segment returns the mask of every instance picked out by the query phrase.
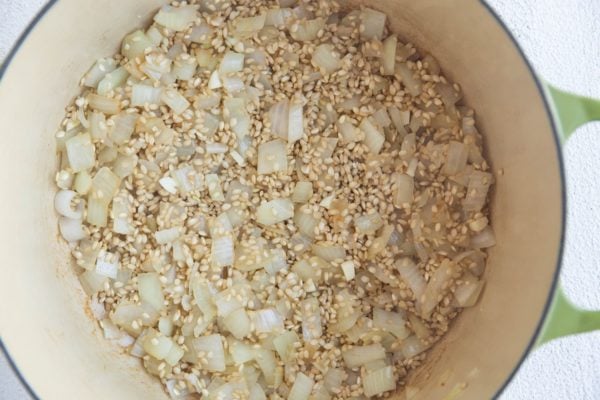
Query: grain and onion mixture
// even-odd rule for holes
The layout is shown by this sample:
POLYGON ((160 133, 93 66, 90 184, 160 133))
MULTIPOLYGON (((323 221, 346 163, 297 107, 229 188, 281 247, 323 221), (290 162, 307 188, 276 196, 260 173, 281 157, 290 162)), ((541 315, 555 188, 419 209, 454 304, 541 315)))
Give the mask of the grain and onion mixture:
POLYGON ((405 385, 407 374, 424 362, 428 349, 442 337, 461 310, 475 304, 482 289, 487 248, 496 242, 488 221, 487 194, 494 179, 482 154, 481 138, 475 126, 473 110, 462 104, 460 88, 444 77, 436 60, 388 31, 385 14, 368 8, 344 11, 332 0, 201 0, 161 7, 149 28, 132 32, 123 39, 120 53, 97 61, 81 80, 82 93, 69 108, 56 139, 61 161, 55 202, 61 235, 71 244, 83 288, 90 297, 90 308, 107 338, 141 361, 148 372, 160 378, 172 398, 321 400, 384 397, 405 385))

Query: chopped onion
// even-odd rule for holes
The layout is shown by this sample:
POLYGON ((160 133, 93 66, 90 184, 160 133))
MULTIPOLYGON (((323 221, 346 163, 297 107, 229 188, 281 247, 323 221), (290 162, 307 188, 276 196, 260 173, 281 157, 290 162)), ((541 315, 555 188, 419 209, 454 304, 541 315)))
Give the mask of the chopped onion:
POLYGON ((406 63, 398 63, 396 66, 396 72, 400 77, 404 85, 408 91, 411 95, 416 97, 420 95, 422 90, 421 91, 422 85, 419 79, 415 77, 415 75, 406 63))
POLYGON ((455 271, 456 265, 448 259, 442 261, 442 262, 438 268, 433 274, 425 289, 424 293, 421 297, 421 311, 424 318, 429 317, 434 309, 441 300, 445 292, 448 288, 448 284, 452 277, 455 271))
POLYGON ((190 105, 186 98, 177 91, 172 89, 166 89, 161 95, 161 100, 171 108, 175 114, 180 114, 184 112, 190 105))
POLYGON ((279 248, 277 248, 270 251, 269 255, 265 263, 264 268, 270 275, 275 275, 281 270, 287 269, 288 265, 287 264, 287 258, 286 254, 284 250, 279 248))
MULTIPOLYGON (((210 71, 214 71, 219 61, 213 53, 211 49, 203 49, 201 48, 196 50, 196 59, 198 63, 198 66, 206 70, 210 71)), ((209 88, 211 86, 209 81, 209 88)), ((217 77, 218 79, 218 74, 217 77)))
POLYGON ((122 86, 127 80, 129 76, 129 72, 123 67, 120 67, 109 73, 99 82, 97 90, 98 94, 102 95, 106 95, 116 88, 122 86))
POLYGON ((173 65, 172 72, 177 79, 187 81, 191 80, 194 76, 196 71, 197 65, 197 60, 189 56, 185 58, 180 58, 176 59, 173 65))
POLYGON ((229 343, 228 349, 231 356, 235 365, 241 365, 253 360, 255 355, 254 349, 252 345, 230 338, 229 343))
POLYGON ((221 267, 233 265, 234 259, 234 246, 233 239, 229 236, 225 236, 216 238, 212 239, 211 256, 211 264, 215 267, 221 267))
POLYGON ((401 149, 399 155, 402 160, 408 160, 412 159, 413 155, 415 154, 416 148, 416 134, 407 134, 404 138, 402 142, 401 149))
POLYGON ((447 175, 455 175, 463 171, 467 165, 469 150, 464 144, 456 141, 452 141, 449 143, 447 156, 442 172, 447 175))
POLYGON ((196 352, 204 354, 203 358, 207 361, 202 367, 208 371, 221 372, 226 370, 225 355, 223 347, 223 341, 221 335, 214 334, 208 336, 200 337, 193 340, 193 346, 196 352))
POLYGON ((223 75, 234 72, 238 72, 243 70, 244 62, 244 54, 236 53, 237 52, 228 51, 224 56, 222 60, 219 67, 219 74, 223 75))
POLYGON ((400 136, 401 140, 407 133, 405 126, 410 123, 410 110, 405 110, 401 111, 401 110, 394 106, 388 108, 388 112, 396 130, 400 136))
POLYGON ((111 321, 129 333, 134 336, 138 336, 141 332, 144 326, 153 326, 158 321, 159 315, 153 307, 146 303, 136 304, 125 302, 121 302, 116 307, 114 311, 110 317, 111 321), (135 320, 136 324, 132 324, 135 320))
POLYGON ((132 33, 124 37, 121 48, 121 53, 126 57, 131 60, 143 56, 146 49, 154 47, 152 40, 141 30, 137 30, 132 33))
POLYGON ((466 211, 480 211, 485 204, 489 188, 493 182, 493 177, 490 173, 479 171, 473 171, 469 177, 468 185, 465 197, 463 201, 463 209, 466 211))
POLYGON ((287 137, 288 143, 293 143, 303 138, 304 134, 304 127, 303 106, 300 104, 292 103, 289 108, 288 123, 288 135, 287 137))
POLYGON ((317 243, 313 244, 311 248, 313 253, 317 256, 327 261, 333 262, 334 261, 342 261, 346 256, 346 251, 343 246, 335 245, 328 243, 317 243))
POLYGON ((226 144, 222 143, 207 143, 205 148, 206 148, 207 155, 208 154, 223 154, 227 152, 228 148, 226 144))
POLYGON ((132 174, 133 173, 138 162, 138 157, 134 153, 130 155, 120 155, 114 160, 113 165, 113 171, 119 178, 123 179, 132 174))
POLYGON ((361 32, 360 32, 362 40, 368 40, 375 39, 382 40, 386 21, 386 15, 383 13, 369 8, 365 8, 360 12, 361 28, 361 32))
POLYGON ((295 23, 290 30, 290 35, 294 40, 304 42, 309 41, 313 41, 317 39, 319 31, 325 28, 326 22, 324 18, 315 18, 317 19, 306 20, 302 20, 295 23))
POLYGON ((416 264, 410 258, 406 257, 400 259, 395 262, 395 266, 399 273, 402 279, 408 286, 414 294, 416 299, 419 300, 425 291, 425 287, 426 283, 424 278, 416 264))
POLYGON ((395 75, 396 53, 397 45, 398 41, 396 35, 390 35, 383 43, 383 50, 382 59, 383 75, 395 75))
POLYGON ((273 351, 263 348, 255 349, 255 359, 264 376, 265 382, 269 385, 275 385, 277 376, 277 360, 273 351))
POLYGON ((396 378, 394 375, 392 366, 388 366, 377 370, 369 372, 363 377, 363 388, 365 396, 370 397, 378 395, 388 391, 396 390, 396 378))
POLYGON ((404 357, 408 359, 416 356, 420 354, 429 348, 429 346, 424 344, 420 339, 415 336, 411 336, 402 341, 401 346, 401 351, 404 357))
POLYGON ((342 356, 347 368, 353 369, 364 365, 370 362, 383 359, 385 358, 385 350, 380 343, 374 343, 374 344, 362 346, 355 346, 349 349, 342 351, 342 356))
POLYGON ((161 282, 158 273, 144 273, 137 276, 138 284, 138 290, 141 301, 151 305, 155 310, 159 311, 164 308, 164 299, 161 282))
POLYGON ((392 123, 392 122, 389 115, 385 108, 381 108, 375 112, 372 117, 374 122, 379 126, 384 128, 388 128, 392 123))
POLYGON ((230 313, 224 318, 223 322, 227 330, 237 339, 241 339, 250 335, 251 331, 251 321, 247 313, 243 308, 238 308, 240 309, 235 310, 230 313))
POLYGON ((285 25, 287 21, 292 15, 292 11, 288 8, 275 8, 273 9, 269 9, 266 13, 265 26, 270 26, 281 27, 285 25))
POLYGON ((414 178, 408 175, 404 174, 394 173, 392 176, 393 188, 392 186, 393 192, 392 201, 395 207, 399 208, 408 205, 412 203, 414 199, 414 178))
POLYGON ((222 188, 219 176, 216 174, 207 174, 205 177, 205 182, 209 192, 210 198, 213 200, 221 202, 225 201, 225 197, 222 188))
POLYGON ((245 86, 244 82, 241 78, 233 76, 234 77, 227 77, 227 76, 222 79, 223 88, 224 87, 227 93, 232 94, 238 93, 244 90, 245 86))
POLYGON ((103 96, 96 94, 91 93, 87 95, 88 104, 91 108, 98 111, 102 112, 106 114, 115 114, 119 113, 120 109, 120 102, 116 99, 103 96))
POLYGON ((118 196, 113 199, 112 207, 113 227, 113 232, 126 235, 134 232, 134 228, 131 222, 131 213, 129 201, 127 194, 122 196, 118 196))
POLYGON ((265 25, 266 18, 266 14, 260 14, 255 16, 249 17, 239 17, 234 20, 234 24, 233 34, 237 37, 241 39, 245 39, 250 37, 259 32, 265 25))
POLYGON ((286 220, 294 216, 294 206, 291 200, 287 199, 276 199, 263 203, 256 209, 256 219, 258 223, 265 225, 272 225, 286 220))
POLYGON ((201 190, 203 186, 203 183, 200 176, 196 172, 191 166, 186 166, 175 170, 172 173, 172 177, 177 181, 177 185, 180 191, 185 194, 191 191, 197 190, 201 190))
MULTIPOLYGON (((231 128, 237 136, 239 143, 243 137, 249 136, 251 123, 246 107, 245 100, 240 98, 229 98, 224 101, 224 109, 230 114, 228 119, 231 128), (236 120, 236 124, 232 124, 232 120, 236 120)), ((240 151, 241 155, 245 157, 246 151, 240 151)), ((259 155, 260 153, 260 145, 259 147, 259 155)))
POLYGON ((108 215, 108 203, 102 199, 91 197, 88 196, 87 207, 87 211, 86 222, 94 226, 103 227, 107 225, 108 215))
POLYGON ((313 297, 311 297, 302 301, 300 305, 301 311, 302 330, 304 341, 312 341, 313 339, 317 339, 322 336, 323 330, 320 312, 320 305, 318 299, 313 297))
POLYGON ((371 212, 373 213, 361 215, 354 218, 354 224, 357 231, 362 234, 372 234, 374 233, 383 226, 383 220, 378 212, 371 212))
POLYGON ((114 124, 112 129, 109 135, 113 142, 119 145, 127 142, 130 138, 135 128, 135 126, 139 116, 139 114, 135 113, 129 113, 123 112, 111 118, 114 124))
POLYGON ((267 333, 278 332, 283 331, 284 327, 284 321, 281 315, 274 309, 269 308, 267 309, 258 310, 252 313, 252 321, 254 326, 257 333, 267 333))
POLYGON ((155 22, 169 29, 176 31, 184 31, 196 18, 196 6, 190 5, 186 5, 177 7, 173 7, 165 4, 154 17, 155 22))
POLYGON ((352 261, 346 261, 341 264, 341 267, 346 281, 350 281, 354 279, 355 277, 355 269, 354 262, 352 261))
POLYGON ((360 125, 360 128, 364 134, 363 142, 371 152, 378 155, 382 148, 385 141, 385 136, 380 130, 371 118, 364 118, 360 125))
POLYGON ((155 232, 154 235, 155 239, 158 244, 163 244, 170 243, 176 240, 181 236, 181 232, 179 227, 175 227, 166 229, 155 232))
POLYGON ((323 72, 326 74, 332 74, 341 68, 341 60, 334 47, 330 44, 319 44, 315 49, 312 56, 312 63, 323 72))
POLYGON ((331 368, 324 374, 323 383, 328 392, 336 394, 343 387, 343 383, 346 378, 346 374, 344 370, 340 368, 331 368))
POLYGON ((81 219, 74 219, 63 216, 59 218, 59 229, 62 237, 68 242, 76 242, 86 237, 87 235, 83 227, 81 219))
POLYGON ((132 84, 131 105, 134 106, 143 106, 147 104, 151 105, 154 104, 160 104, 162 95, 162 88, 150 86, 145 84, 132 84))
POLYGON ((217 93, 209 93, 211 94, 203 95, 199 96, 193 106, 198 109, 203 110, 211 109, 216 107, 220 105, 221 99, 221 95, 217 93))
POLYGON ((84 75, 83 80, 83 84, 84 86, 96 88, 101 80, 109 73, 115 70, 117 64, 114 59, 110 58, 99 58, 95 63, 89 71, 84 75))
POLYGON ((83 203, 74 201, 77 197, 77 193, 73 191, 69 190, 62 190, 56 193, 54 201, 55 210, 61 215, 68 218, 73 219, 80 220, 83 216, 83 203), (76 207, 74 208, 74 204, 76 207))
POLYGON ((390 333, 399 339, 404 339, 410 335, 410 333, 406 326, 406 322, 402 314, 385 310, 380 308, 373 308, 373 326, 382 330, 390 333))
POLYGON ((86 133, 82 133, 67 140, 65 144, 70 167, 71 167, 74 172, 79 172, 93 167, 96 161, 95 158, 95 149, 90 135, 86 133))
POLYGON ((90 296, 104 289, 104 285, 108 280, 108 278, 93 271, 89 270, 82 273, 79 277, 82 287, 86 293, 90 296))
POLYGON ((289 107, 289 100, 285 99, 273 104, 269 111, 269 117, 271 124, 271 131, 276 135, 282 138, 287 140, 288 136, 289 107))
POLYGON ((310 239, 314 239, 315 235, 315 230, 319 224, 320 221, 312 215, 312 213, 306 214, 302 209, 298 209, 294 215, 294 222, 300 232, 305 236, 310 239))
POLYGON ((486 226, 484 229, 472 236, 470 240, 469 247, 477 249, 493 247, 496 243, 495 235, 493 231, 490 226, 486 226))
POLYGON ((299 339, 297 335, 294 331, 286 331, 273 339, 273 344, 276 350, 282 361, 286 362, 292 360, 295 352, 295 346, 300 343, 299 339))
POLYGON ((288 163, 287 162, 286 143, 279 139, 277 139, 272 141, 260 144, 258 147, 258 164, 257 168, 258 174, 264 175, 287 170, 288 163))
POLYGON ((289 400, 308 400, 312 391, 314 385, 314 381, 310 378, 301 372, 299 372, 296 376, 294 383, 291 389, 287 398, 289 400))
POLYGON ((338 129, 344 141, 349 143, 356 142, 363 140, 364 136, 361 130, 354 125, 346 116, 342 116, 337 123, 338 129))
POLYGON ((475 305, 480 295, 484 285, 484 281, 480 280, 473 275, 467 272, 460 279, 460 283, 458 283, 456 288, 454 292, 454 296, 457 303, 460 307, 471 307, 475 305))

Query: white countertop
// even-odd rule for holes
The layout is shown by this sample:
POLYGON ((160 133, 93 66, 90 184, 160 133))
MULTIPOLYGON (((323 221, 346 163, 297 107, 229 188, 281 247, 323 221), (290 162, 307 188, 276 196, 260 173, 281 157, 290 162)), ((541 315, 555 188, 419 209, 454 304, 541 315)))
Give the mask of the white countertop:
MULTIPOLYGON (((560 87, 579 93, 600 98, 600 1, 580 0, 489 0, 511 30, 538 72, 547 80, 560 87)), ((600 210, 599 202, 600 194, 600 131, 600 124, 591 124, 579 130, 564 149, 568 181, 568 225, 562 277, 567 295, 581 307, 600 309, 600 210)), ((502 396, 501 400, 533 400, 600 399, 600 332, 563 339, 550 343, 532 353, 502 396)), ((41 0, 0 0, 0 61, 4 57, 20 33, 45 1, 41 0)), ((24 400, 29 398, 3 357, 0 354, 0 399, 24 400)))

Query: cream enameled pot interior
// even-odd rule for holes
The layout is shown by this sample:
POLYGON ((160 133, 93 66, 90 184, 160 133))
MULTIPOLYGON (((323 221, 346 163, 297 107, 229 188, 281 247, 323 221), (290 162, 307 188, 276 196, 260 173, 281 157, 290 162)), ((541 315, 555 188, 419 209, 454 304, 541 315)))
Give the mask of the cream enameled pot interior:
MULTIPOLYGON (((142 26, 161 4, 162 0, 58 0, 32 31, 8 67, 0 85, 0 186, 4 191, 0 213, 0 246, 2 257, 0 284, 0 335, 13 360, 37 395, 43 399, 166 399, 160 384, 140 369, 138 361, 120 353, 119 349, 106 342, 84 307, 85 297, 70 263, 67 245, 58 240, 56 217, 52 205, 56 161, 54 134, 63 115, 63 107, 77 94, 79 78, 97 58, 115 53, 123 36, 137 26, 142 26)), ((421 390, 417 398, 439 399, 458 394, 460 399, 492 398, 518 364, 542 316, 554 278, 561 239, 562 189, 557 152, 549 119, 533 77, 512 41, 488 10, 477 1, 402 0, 350 1, 349 4, 367 4, 386 12, 396 33, 433 54, 451 79, 461 83, 467 102, 477 110, 479 124, 495 171, 502 169, 493 196, 492 220, 499 244, 490 251, 485 292, 477 306, 466 311, 430 356, 426 365, 410 378, 421 390)))

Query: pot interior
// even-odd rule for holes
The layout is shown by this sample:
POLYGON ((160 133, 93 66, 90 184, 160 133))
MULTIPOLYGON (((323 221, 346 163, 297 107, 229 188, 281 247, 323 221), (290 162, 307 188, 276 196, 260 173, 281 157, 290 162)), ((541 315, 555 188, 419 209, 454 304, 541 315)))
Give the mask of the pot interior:
MULTIPOLYGON (((67 245, 58 240, 57 221, 53 208, 55 157, 54 135, 62 118, 64 108, 78 92, 78 80, 98 57, 114 54, 122 37, 136 26, 142 26, 164 1, 62 0, 56 2, 31 32, 7 68, 0 86, 0 130, 2 134, 0 181, 5 190, 0 216, 3 228, 0 234, 3 259, 0 282, 0 334, 13 360, 37 395, 44 399, 72 398, 167 399, 160 384, 141 369, 138 362, 104 340, 89 311, 84 294, 71 264, 67 245)), ((492 397, 514 370, 531 340, 542 315, 554 281, 561 242, 563 199, 559 157, 547 111, 533 77, 517 48, 487 8, 479 2, 421 1, 399 0, 351 1, 345 3, 370 5, 387 13, 394 31, 438 59, 446 75, 462 85, 467 104, 475 108, 494 172, 500 171, 492 200, 492 222, 499 244, 491 249, 486 275, 487 285, 478 304, 461 315, 446 337, 434 349, 423 366, 410 379, 410 384, 419 388, 417 398, 435 399, 450 398, 480 399, 492 397)))

